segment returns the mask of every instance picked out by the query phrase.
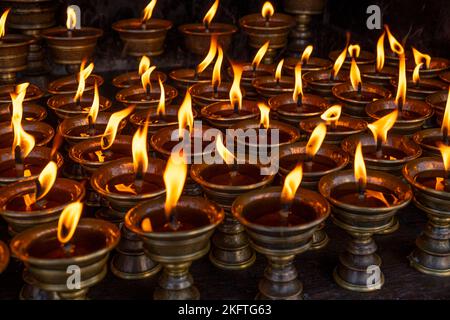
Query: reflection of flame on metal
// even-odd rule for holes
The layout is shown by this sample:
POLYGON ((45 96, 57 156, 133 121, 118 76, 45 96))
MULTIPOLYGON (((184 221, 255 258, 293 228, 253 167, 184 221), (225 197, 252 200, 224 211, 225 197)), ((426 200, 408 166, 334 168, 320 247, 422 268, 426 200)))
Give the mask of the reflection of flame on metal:
POLYGON ((141 223, 141 227, 143 231, 148 232, 152 232, 153 230, 150 218, 147 217, 143 219, 141 223))
POLYGON ((366 198, 374 198, 381 201, 382 202, 387 206, 385 207, 390 207, 390 205, 385 196, 384 193, 378 191, 367 189, 366 191, 365 189, 365 194, 366 198))
POLYGON ((117 184, 113 186, 120 192, 129 193, 135 195, 137 195, 137 193, 135 189, 135 185, 133 184, 128 185, 124 184, 117 184))
POLYGON ((436 177, 435 180, 436 178, 435 186, 435 190, 440 191, 444 191, 445 189, 445 179, 441 177, 436 177))

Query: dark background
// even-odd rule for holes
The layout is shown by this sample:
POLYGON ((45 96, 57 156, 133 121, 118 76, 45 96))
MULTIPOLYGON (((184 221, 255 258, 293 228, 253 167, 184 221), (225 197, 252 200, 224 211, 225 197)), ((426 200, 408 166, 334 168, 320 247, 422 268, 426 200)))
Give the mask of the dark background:
MULTIPOLYGON (((331 50, 343 47, 345 40, 345 31, 351 31, 353 41, 361 44, 364 49, 374 51, 376 41, 381 31, 366 29, 367 9, 370 4, 378 4, 382 11, 383 23, 388 23, 398 40, 408 35, 407 46, 413 45, 421 51, 437 56, 450 57, 450 0, 329 0, 323 15, 314 17, 312 25, 315 50, 313 55, 325 57, 331 50)), ((118 36, 111 28, 112 23, 122 19, 139 17, 148 0, 60 0, 56 24, 65 25, 65 7, 70 4, 79 5, 82 11, 82 25, 102 28, 105 33, 98 45, 96 60, 96 71, 105 71, 131 69, 136 68, 136 61, 121 54, 122 44, 118 36)), ((153 62, 160 68, 172 68, 182 65, 192 65, 198 62, 199 57, 193 57, 183 51, 181 35, 176 31, 179 25, 191 22, 201 22, 204 15, 214 0, 159 0, 152 16, 171 20, 175 25, 169 32, 166 42, 166 50, 162 56, 153 58, 153 62)), ((247 14, 260 12, 264 0, 221 0, 214 21, 238 25, 238 19, 247 14)), ((248 60, 253 53, 247 46, 246 36, 242 32, 238 32, 228 53, 232 59, 248 60)), ((277 12, 283 12, 282 0, 271 0, 277 12)))

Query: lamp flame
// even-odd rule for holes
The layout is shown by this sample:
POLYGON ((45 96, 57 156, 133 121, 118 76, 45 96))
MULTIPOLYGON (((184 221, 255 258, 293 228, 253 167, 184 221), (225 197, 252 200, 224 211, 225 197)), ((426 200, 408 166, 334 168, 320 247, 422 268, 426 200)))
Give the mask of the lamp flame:
POLYGON ((77 18, 75 10, 70 6, 68 6, 66 12, 67 13, 66 26, 68 30, 73 30, 76 26, 77 22, 77 18))
POLYGON ((347 46, 346 46, 339 55, 336 60, 333 66, 332 73, 332 78, 335 78, 338 74, 346 58, 347 50, 347 46))
POLYGON ((236 64, 232 64, 234 79, 233 77, 233 82, 229 94, 230 102, 232 106, 236 106, 237 105, 239 110, 241 109, 242 105, 242 93, 240 87, 240 83, 243 71, 243 69, 242 65, 236 64))
POLYGON ((226 164, 233 164, 235 159, 236 159, 234 155, 227 149, 223 143, 221 134, 219 134, 216 139, 216 150, 224 161, 225 161, 226 164))
POLYGON ((428 69, 430 68, 431 59, 430 55, 422 53, 413 47, 412 46, 412 50, 416 66, 424 62, 425 62, 425 66, 427 70, 428 69))
POLYGON ((259 48, 252 62, 252 66, 253 70, 256 70, 258 67, 262 59, 266 53, 269 47, 270 41, 267 41, 266 43, 259 48))
POLYGON ((448 139, 448 136, 450 128, 450 88, 449 86, 447 100, 445 109, 442 123, 441 128, 441 132, 443 133, 444 139, 448 139))
POLYGON ((153 230, 150 218, 147 217, 143 219, 141 223, 141 227, 144 232, 152 232, 153 230))
POLYGON ((443 160, 444 168, 446 173, 449 173, 450 167, 450 146, 448 146, 442 143, 439 144, 439 149, 443 160))
POLYGON ((350 56, 350 57, 355 59, 359 57, 360 53, 360 46, 357 44, 353 45, 350 45, 348 48, 348 52, 350 56))
POLYGON ((302 179, 303 175, 303 171, 302 164, 297 164, 297 165, 286 177, 283 186, 281 194, 281 199, 282 203, 288 203, 292 202, 294 198, 298 188, 300 186, 302 179))
POLYGON ((94 68, 94 63, 90 63, 85 69, 86 60, 83 60, 80 67, 80 71, 78 75, 78 85, 76 93, 74 97, 74 101, 81 101, 81 99, 85 89, 85 83, 88 78, 92 72, 94 68))
POLYGON ((0 18, 0 39, 5 36, 5 26, 7 17, 11 9, 12 8, 9 8, 5 10, 0 18))
POLYGON ((375 142, 377 142, 379 138, 383 144, 384 143, 385 143, 387 139, 387 134, 388 132, 394 125, 398 116, 398 109, 397 109, 392 112, 372 123, 367 125, 370 131, 371 131, 374 137, 375 142))
POLYGON ((303 97, 302 78, 302 68, 301 70, 302 65, 301 62, 298 62, 295 67, 294 71, 295 77, 295 83, 294 87, 293 96, 292 97, 294 102, 298 102, 299 100, 299 96, 302 97, 303 97))
POLYGON ((275 75, 275 79, 278 83, 280 81, 282 73, 282 69, 284 61, 284 59, 281 59, 278 64, 276 68, 275 75))
POLYGON ((139 76, 142 76, 143 73, 149 69, 151 62, 150 64, 150 60, 147 56, 143 55, 141 59, 139 64, 138 71, 139 76))
POLYGON ((355 58, 352 58, 350 72, 350 79, 353 90, 358 91, 360 91, 361 81, 361 77, 359 68, 356 63, 355 58))
POLYGON ((146 70, 141 76, 141 80, 142 88, 143 88, 146 93, 147 91, 147 87, 148 85, 151 90, 151 74, 156 68, 156 66, 152 66, 146 70))
POLYGON ((187 171, 187 166, 186 161, 184 157, 178 154, 172 153, 167 163, 163 176, 163 178, 166 189, 165 212, 167 217, 170 216, 178 201, 181 195, 184 185, 186 179, 187 171))
POLYGON ((404 53, 404 49, 403 47, 391 33, 388 25, 384 25, 385 29, 388 36, 388 40, 390 45, 391 50, 395 53, 399 55, 405 54, 404 53))
POLYGON ((132 140, 132 152, 133 160, 134 172, 136 176, 143 175, 147 171, 148 167, 147 143, 148 120, 143 126, 138 128, 135 133, 132 140))
POLYGON ((329 122, 337 122, 339 119, 341 114, 342 108, 342 106, 340 105, 333 105, 324 112, 321 114, 320 118, 328 123, 329 122))
POLYGON ((142 22, 145 22, 151 19, 154 8, 157 2, 157 0, 151 0, 144 9, 143 12, 142 22))
POLYGON ((311 134, 306 146, 306 153, 311 160, 316 154, 319 150, 325 138, 327 130, 326 124, 324 123, 319 123, 315 128, 311 134))
POLYGON ((221 82, 221 69, 223 58, 223 51, 220 45, 218 45, 217 58, 213 69, 212 80, 212 84, 215 88, 216 87, 220 86, 221 82))
POLYGON ((204 24, 206 28, 208 28, 217 11, 219 3, 219 0, 215 0, 215 1, 208 11, 205 15, 203 19, 203 24, 204 24))
POLYGON ((111 147, 116 137, 119 125, 123 119, 127 117, 134 109, 134 105, 127 108, 117 112, 113 113, 109 119, 106 127, 101 139, 100 143, 103 150, 105 150, 111 147))
POLYGON ((83 204, 79 201, 68 204, 64 209, 61 214, 58 222, 57 237, 61 244, 65 244, 69 242, 72 238, 74 234, 81 216, 83 208, 83 204))
POLYGON ((39 188, 31 195, 25 195, 24 200, 26 207, 29 208, 30 206, 46 196, 53 186, 57 176, 57 172, 58 168, 54 161, 50 161, 44 168, 40 174, 38 178, 38 182, 39 188))
POLYGON ((275 10, 274 9, 273 5, 268 1, 266 1, 263 5, 262 7, 261 14, 263 18, 268 19, 273 16, 275 10))
POLYGON ((356 148, 354 160, 354 173, 355 179, 359 185, 360 189, 364 190, 366 186, 367 182, 367 177, 366 168, 362 152, 362 147, 361 142, 359 142, 356 148))
POLYGON ((182 139, 183 137, 183 131, 187 126, 190 134, 192 132, 194 119, 192 109, 192 100, 189 91, 187 91, 184 99, 178 111, 178 118, 179 134, 179 138, 182 139))
POLYGON ((261 125, 266 129, 268 129, 270 125, 270 119, 269 115, 270 113, 270 109, 266 104, 259 102, 258 101, 257 105, 259 109, 260 113, 260 125, 261 125))
POLYGON ((88 119, 89 117, 91 122, 93 125, 96 121, 99 111, 100 102, 99 101, 99 95, 97 82, 95 80, 94 89, 94 95, 92 104, 90 110, 88 114, 88 119))
POLYGON ((381 72, 384 66, 385 61, 384 42, 386 32, 384 31, 377 41, 377 51, 376 70, 377 72, 381 72))
POLYGON ((23 102, 25 95, 25 90, 18 93, 10 93, 11 98, 13 106, 13 112, 11 120, 14 134, 14 138, 12 148, 12 154, 15 155, 15 150, 19 145, 20 149, 22 158, 26 158, 33 149, 35 145, 35 138, 31 135, 25 132, 21 125, 23 110, 23 102))
POLYGON ((413 79, 413 83, 417 85, 420 81, 420 74, 419 76, 420 69, 423 65, 423 63, 420 63, 416 65, 414 69, 412 77, 413 79))
POLYGON ((405 104, 406 98, 407 85, 406 74, 406 60, 405 55, 403 52, 400 56, 399 67, 399 73, 398 86, 396 95, 395 102, 397 106, 402 106, 405 104))
POLYGON ((157 115, 159 115, 160 116, 165 114, 165 91, 164 86, 162 82, 160 77, 158 77, 158 80, 160 88, 160 97, 157 109, 157 115))
POLYGON ((213 35, 211 38, 209 50, 207 54, 203 60, 198 66, 197 68, 197 72, 200 73, 202 72, 210 65, 214 58, 216 54, 217 50, 217 36, 213 35))
POLYGON ((313 47, 312 45, 308 45, 304 50, 301 57, 301 64, 305 65, 307 64, 310 57, 313 51, 313 47))

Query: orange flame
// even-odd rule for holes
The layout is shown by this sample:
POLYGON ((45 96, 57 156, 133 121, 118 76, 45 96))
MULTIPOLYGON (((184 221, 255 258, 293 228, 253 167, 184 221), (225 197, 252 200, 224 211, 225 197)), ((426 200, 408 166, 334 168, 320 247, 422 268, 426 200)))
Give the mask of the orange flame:
POLYGON ((430 55, 422 53, 413 47, 412 46, 413 57, 414 55, 415 64, 418 65, 421 63, 423 64, 424 60, 426 69, 429 69, 430 67, 431 59, 430 55))
POLYGON ((313 47, 312 45, 308 45, 304 50, 301 57, 301 60, 300 60, 302 64, 307 64, 310 57, 313 51, 313 47))
POLYGON ((215 1, 208 11, 205 15, 203 19, 203 24, 208 28, 217 11, 219 4, 219 0, 215 0, 215 1))
POLYGON ((68 6, 66 11, 67 15, 66 26, 68 30, 73 30, 76 26, 77 22, 77 18, 75 10, 70 6, 68 6))
POLYGON ((333 66, 332 75, 333 78, 337 76, 342 66, 345 61, 347 52, 347 46, 346 46, 339 55, 336 60, 333 66))
POLYGON ((156 4, 157 0, 151 0, 148 4, 144 9, 143 11, 143 15, 142 22, 146 22, 147 20, 151 19, 154 8, 156 4))
POLYGON ((11 9, 12 8, 9 8, 5 10, 0 18, 0 37, 1 39, 4 35, 5 37, 5 26, 7 17, 11 9))
POLYGON ((359 57, 360 53, 360 46, 357 44, 353 45, 350 45, 348 48, 348 52, 350 56, 350 57, 355 58, 355 59, 359 57))
POLYGON ((13 109, 12 110, 12 117, 11 121, 14 118, 19 118, 17 122, 21 122, 23 114, 23 101, 26 95, 26 90, 29 85, 29 83, 24 83, 17 85, 15 88, 15 92, 14 99, 12 95, 11 96, 13 109))
POLYGON ((260 125, 261 125, 266 129, 268 129, 270 125, 270 119, 269 115, 270 113, 270 109, 266 104, 259 102, 258 101, 257 105, 260 111, 260 125))
POLYGON ((294 198, 298 188, 300 186, 302 179, 303 175, 303 171, 302 164, 297 164, 297 166, 286 176, 282 190, 281 195, 281 199, 282 203, 288 203, 292 202, 294 198))
POLYGON ((151 91, 151 74, 156 68, 156 66, 152 66, 144 72, 141 76, 141 80, 142 88, 143 88, 146 93, 147 91, 147 87, 148 85, 151 91))
POLYGON ((31 195, 24 196, 24 201, 28 209, 32 204, 33 204, 46 196, 53 186, 57 176, 57 172, 58 168, 54 161, 50 161, 44 168, 40 174, 38 178, 39 185, 40 187, 39 194, 37 194, 37 191, 31 195))
POLYGON ((242 93, 240 87, 240 83, 243 71, 243 69, 242 65, 236 64, 232 64, 233 72, 234 76, 232 85, 229 94, 230 102, 233 107, 237 104, 239 109, 241 109, 242 105, 242 93))
POLYGON ((95 81, 94 88, 94 95, 92 104, 90 110, 88 114, 88 119, 89 117, 92 122, 93 125, 96 121, 98 115, 100 103, 99 102, 99 95, 97 81, 95 81))
POLYGON ((61 214, 58 222, 57 237, 61 244, 65 244, 69 242, 72 238, 74 234, 81 216, 83 208, 83 204, 79 201, 68 204, 64 209, 61 214))
POLYGON ((273 16, 275 10, 274 9, 273 5, 268 1, 266 1, 263 5, 261 12, 263 18, 268 19, 273 16))
POLYGON ((325 123, 319 123, 315 128, 311 134, 306 146, 306 154, 312 159, 319 150, 325 138, 327 130, 326 125, 325 123))
POLYGON ((450 87, 449 87, 446 105, 442 123, 441 127, 441 131, 447 138, 450 131, 450 87))
POLYGON ((340 105, 333 105, 324 112, 321 114, 320 118, 328 123, 331 122, 337 122, 339 119, 341 114, 342 108, 342 106, 340 105))
POLYGON ((225 161, 226 164, 233 164, 235 159, 236 159, 234 155, 225 147, 222 141, 222 136, 223 135, 219 134, 216 139, 216 150, 224 161, 225 161))
POLYGON ((445 172, 448 173, 450 169, 450 146, 448 146, 442 143, 440 143, 439 146, 439 148, 443 161, 445 172))
POLYGON ((150 67, 150 60, 147 56, 143 55, 141 59, 139 64, 138 71, 139 76, 142 76, 150 67))
POLYGON ((157 115, 164 115, 165 113, 165 91, 164 86, 162 82, 160 77, 158 77, 158 80, 160 88, 160 97, 157 109, 157 115))
POLYGON ((22 158, 26 158, 33 149, 35 145, 35 138, 31 135, 25 132, 21 125, 23 110, 23 102, 25 95, 25 90, 24 90, 17 94, 15 93, 10 93, 11 98, 13 106, 13 112, 11 120, 14 134, 14 138, 12 148, 12 154, 15 155, 15 150, 18 145, 20 148, 22 158))
POLYGON ((86 60, 83 60, 80 67, 80 71, 78 75, 78 85, 76 93, 74 97, 74 101, 82 100, 81 99, 85 89, 85 82, 92 72, 94 68, 94 64, 90 63, 87 68, 85 68, 86 60))
POLYGON ((141 223, 141 229, 145 232, 152 232, 153 230, 153 229, 150 218, 147 217, 143 219, 141 223))
POLYGON ((404 53, 404 49, 403 47, 391 33, 388 25, 385 25, 385 29, 387 33, 390 46, 391 50, 395 53, 399 55, 405 54, 404 53))
POLYGON ((375 142, 377 142, 379 138, 383 143, 385 143, 387 139, 387 134, 388 132, 394 125, 398 116, 398 111, 397 109, 392 112, 374 122, 370 124, 368 124, 368 127, 372 133, 374 137, 375 142))
POLYGON ((419 76, 420 69, 423 65, 423 63, 420 63, 416 65, 413 72, 412 79, 413 77, 413 82, 414 84, 418 84, 420 81, 420 74, 419 76))
POLYGON ((147 143, 148 121, 144 126, 138 128, 135 133, 132 140, 132 151, 134 171, 135 175, 143 174, 147 171, 148 167, 147 143))
POLYGON ((406 99, 407 84, 406 75, 406 62, 405 55, 403 52, 400 56, 399 67, 399 73, 398 86, 396 95, 395 102, 398 107, 401 104, 402 107, 405 103, 406 99))
POLYGON ((295 82, 293 94, 293 101, 296 102, 298 101, 299 97, 299 96, 303 97, 302 79, 302 75, 301 62, 298 62, 295 67, 294 74, 295 72, 295 82))
POLYGON ((270 41, 267 41, 266 43, 259 48, 252 62, 252 66, 253 70, 256 70, 258 67, 262 59, 266 53, 269 47, 270 41))
POLYGON ((192 101, 191 96, 188 89, 186 93, 185 97, 178 111, 178 118, 179 134, 179 138, 182 139, 184 130, 187 126, 190 134, 192 132, 194 119, 192 109, 192 101))
POLYGON ((362 188, 360 189, 365 189, 365 187, 367 183, 367 176, 365 164, 362 152, 362 146, 360 141, 357 146, 355 151, 354 164, 354 173, 355 179, 362 188))
POLYGON ((187 166, 186 161, 183 156, 173 153, 170 157, 167 163, 163 176, 164 184, 165 182, 166 191, 165 212, 167 217, 169 217, 176 205, 182 193, 187 173, 187 166))
POLYGON ((220 86, 221 82, 221 69, 223 58, 223 51, 220 45, 219 45, 217 51, 218 49, 217 58, 214 67, 212 77, 212 84, 215 88, 216 87, 220 86))
POLYGON ((360 71, 354 58, 352 58, 351 64, 350 75, 350 79, 353 90, 358 91, 361 84, 361 78, 360 71))
POLYGON ((384 66, 385 58, 384 45, 385 33, 387 32, 383 32, 381 36, 379 38, 377 42, 377 51, 376 70, 377 72, 381 72, 384 66))
POLYGON ((100 143, 103 150, 105 150, 111 147, 116 137, 119 125, 123 119, 127 117, 134 109, 134 105, 127 108, 117 112, 113 113, 109 119, 106 127, 101 139, 100 143))
POLYGON ((198 66, 197 68, 197 72, 200 73, 202 72, 210 65, 214 58, 216 54, 217 50, 217 37, 216 35, 212 35, 211 38, 210 45, 208 53, 203 60, 198 66))
POLYGON ((276 68, 275 75, 275 79, 277 82, 280 81, 282 73, 282 69, 284 61, 284 59, 281 59, 278 64, 276 68))

